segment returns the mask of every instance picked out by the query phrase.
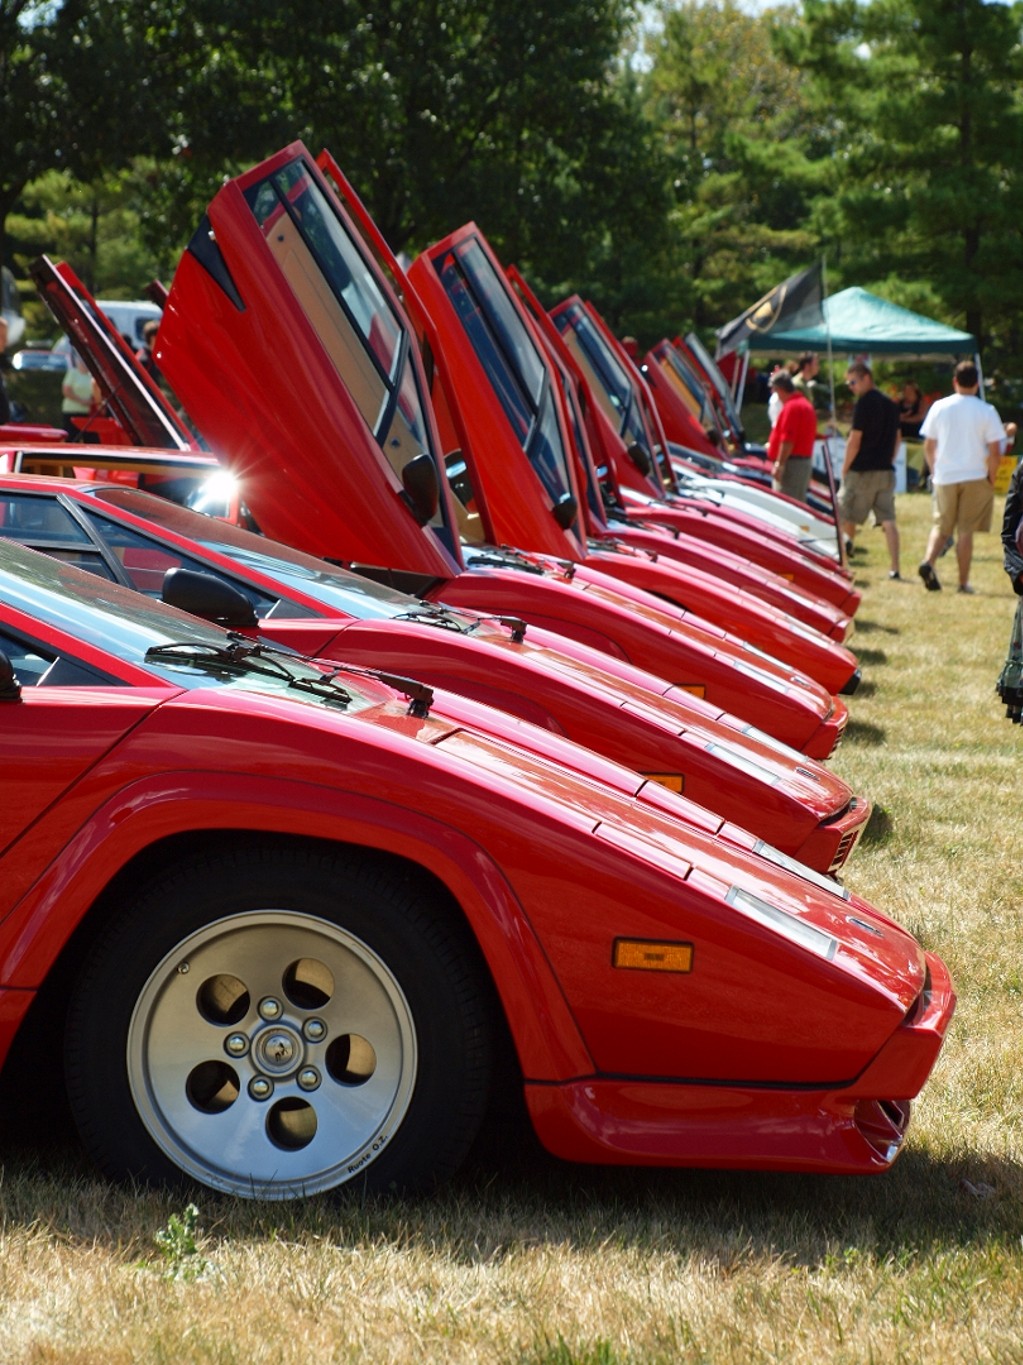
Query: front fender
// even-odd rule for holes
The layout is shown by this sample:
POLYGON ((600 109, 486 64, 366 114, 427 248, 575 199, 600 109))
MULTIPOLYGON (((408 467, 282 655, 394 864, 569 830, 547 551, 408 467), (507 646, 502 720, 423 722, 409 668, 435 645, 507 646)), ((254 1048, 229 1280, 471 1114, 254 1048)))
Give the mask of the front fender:
POLYGON ((392 853, 435 875, 457 902, 478 942, 505 1011, 525 1075, 534 1080, 554 1080, 590 1071, 593 1065, 559 987, 526 916, 503 873, 485 849, 459 829, 418 811, 351 791, 291 780, 181 770, 144 778, 123 787, 92 813, 0 924, 0 987, 32 991, 42 983, 68 940, 115 875, 140 854, 160 841, 185 834, 222 830, 226 841, 233 831, 315 839, 392 853))

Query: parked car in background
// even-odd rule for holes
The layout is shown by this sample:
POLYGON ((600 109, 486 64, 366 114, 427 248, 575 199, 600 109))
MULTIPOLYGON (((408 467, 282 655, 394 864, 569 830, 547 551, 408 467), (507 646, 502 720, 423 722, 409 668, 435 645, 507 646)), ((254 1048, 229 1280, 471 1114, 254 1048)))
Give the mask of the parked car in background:
MULTIPOLYGON (((765 841, 822 873, 842 870, 869 818, 871 804, 821 764, 735 722, 687 694, 673 695, 664 682, 596 651, 516 622, 458 612, 396 592, 349 571, 123 484, 83 483, 46 476, 0 475, 0 535, 263 640, 354 665, 382 668, 455 691, 576 741, 686 796, 750 831, 754 840, 765 841)), ((701 812, 695 817, 705 829, 714 825, 701 812)), ((185 488, 172 480, 168 489, 179 496, 185 488)))
POLYGON ((63 375, 68 363, 69 349, 66 344, 60 349, 41 343, 32 343, 23 347, 14 354, 11 360, 12 369, 19 372, 50 372, 63 375))

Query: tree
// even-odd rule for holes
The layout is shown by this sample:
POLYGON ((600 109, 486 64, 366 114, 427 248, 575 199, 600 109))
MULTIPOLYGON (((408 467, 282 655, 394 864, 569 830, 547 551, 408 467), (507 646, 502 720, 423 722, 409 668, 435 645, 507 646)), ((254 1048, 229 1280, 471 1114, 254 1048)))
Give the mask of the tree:
POLYGON ((941 300, 947 315, 986 341, 993 336, 1016 350, 1016 318, 1023 303, 1023 255, 1018 226, 1023 208, 1023 109, 1019 94, 1023 70, 1020 7, 973 0, 875 0, 857 5, 845 0, 805 0, 803 21, 782 37, 789 56, 812 79, 820 111, 828 109, 834 140, 826 149, 834 193, 818 219, 835 241, 841 274, 852 283, 900 280, 928 282, 941 300))
POLYGON ((52 165, 52 148, 57 139, 60 123, 58 101, 42 98, 44 82, 40 41, 46 31, 43 9, 29 0, 0 0, 0 126, 4 130, 0 142, 0 267, 5 263, 5 222, 27 182, 52 165))
POLYGON ((668 0, 659 8, 661 27, 648 44, 651 66, 646 82, 646 108, 675 164, 673 225, 676 247, 691 284, 692 320, 698 327, 716 323, 739 312, 777 282, 820 253, 820 243, 809 222, 809 208, 821 182, 817 169, 802 151, 812 123, 797 70, 774 52, 773 37, 782 20, 778 15, 746 13, 735 0, 668 0))
POLYGON ((6 255, 6 224, 26 185, 49 172, 60 172, 100 193, 100 181, 124 169, 138 154, 166 155, 171 149, 170 135, 161 114, 162 90, 151 74, 161 66, 161 50, 152 43, 154 14, 166 8, 153 0, 0 0, 0 227, 0 264, 6 255))
POLYGON ((142 230, 172 230, 183 238, 226 171, 235 170, 296 137, 334 152, 394 250, 415 250, 472 218, 479 222, 501 254, 522 264, 542 288, 586 273, 615 315, 638 287, 637 278, 663 240, 665 171, 619 55, 634 17, 634 0, 540 0, 526 7, 501 0, 378 0, 369 8, 360 0, 306 0, 297 25, 294 0, 196 0, 183 6, 192 23, 172 60, 181 82, 162 74, 177 152, 152 191, 159 208, 142 230), (190 82, 195 63, 204 64, 202 89, 190 82))

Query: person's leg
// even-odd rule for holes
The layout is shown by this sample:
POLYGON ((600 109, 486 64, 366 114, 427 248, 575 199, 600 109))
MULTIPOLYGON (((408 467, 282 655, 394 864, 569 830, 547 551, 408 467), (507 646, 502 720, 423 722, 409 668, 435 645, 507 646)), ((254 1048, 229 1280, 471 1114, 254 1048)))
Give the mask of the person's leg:
POLYGON ((790 457, 785 466, 780 480, 772 480, 772 488, 798 501, 805 502, 809 484, 811 461, 790 457))
POLYGON ((969 576, 972 560, 974 534, 991 531, 994 500, 994 490, 988 479, 984 478, 960 484, 957 521, 957 544, 956 548, 959 576, 960 591, 972 591, 969 584, 969 576))
POLYGON ((959 584, 961 589, 969 585, 969 574, 972 560, 973 544, 973 531, 965 532, 960 531, 956 543, 956 553, 959 576, 959 584))
POLYGON ((900 578, 900 562, 899 557, 900 547, 898 530, 896 522, 895 487, 896 477, 893 471, 878 471, 875 477, 876 487, 872 510, 875 521, 882 529, 886 542, 890 563, 889 578, 900 578))
POLYGON ((838 494, 838 514, 847 556, 852 554, 857 529, 865 520, 870 503, 864 498, 861 487, 862 477, 855 471, 848 471, 842 479, 838 494))
POLYGON ((937 591, 941 589, 941 584, 934 570, 934 565, 949 534, 956 521, 956 494, 954 485, 939 485, 934 488, 933 496, 934 520, 929 534, 925 556, 918 569, 918 573, 929 591, 937 591))
POLYGON ((792 497, 801 502, 806 503, 812 470, 812 458, 790 459, 786 467, 785 473, 788 477, 784 480, 786 492, 792 497))
POLYGON ((959 485, 938 485, 933 492, 933 523, 929 534, 924 562, 933 567, 942 547, 955 527, 958 513, 958 493, 959 485))
POLYGON ((881 522, 890 560, 890 571, 892 576, 898 576, 900 571, 900 542, 897 524, 894 520, 885 520, 881 522))
POLYGON ((924 562, 933 566, 938 556, 940 549, 947 537, 942 532, 937 522, 930 530, 924 562))

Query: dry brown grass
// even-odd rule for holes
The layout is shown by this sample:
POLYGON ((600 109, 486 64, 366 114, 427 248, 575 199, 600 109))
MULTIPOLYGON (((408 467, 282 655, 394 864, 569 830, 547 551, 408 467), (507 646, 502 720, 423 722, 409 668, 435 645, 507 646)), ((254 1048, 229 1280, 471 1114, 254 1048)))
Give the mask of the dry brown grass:
POLYGON ((38 1365, 116 1365, 120 1362, 526 1362, 530 1365, 617 1365, 621 1362, 1023 1361, 1023 1244, 1018 1020, 1023 986, 1023 945, 1018 762, 1023 733, 1002 719, 993 692, 1013 605, 994 536, 978 540, 975 599, 925 593, 914 573, 926 532, 927 498, 901 500, 906 583, 888 583, 880 532, 864 532, 856 570, 867 591, 856 639, 867 684, 852 701, 853 729, 834 766, 887 810, 889 827, 857 853, 847 881, 946 956, 960 991, 960 1007, 941 1060, 917 1110, 906 1152, 889 1175, 871 1180, 726 1173, 591 1170, 561 1166, 520 1145, 476 1164, 445 1192, 426 1200, 365 1203, 351 1196, 286 1207, 253 1206, 200 1194, 197 1242, 173 1228, 187 1201, 179 1194, 130 1191, 95 1180, 73 1142, 23 1151, 8 1141, 0 1197, 0 1360, 38 1365))

